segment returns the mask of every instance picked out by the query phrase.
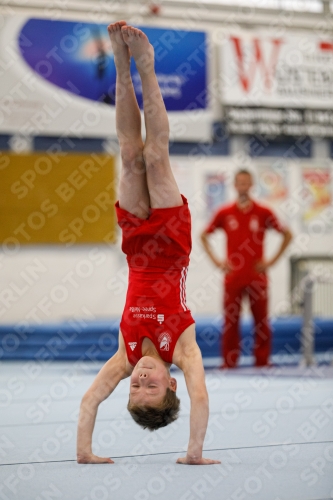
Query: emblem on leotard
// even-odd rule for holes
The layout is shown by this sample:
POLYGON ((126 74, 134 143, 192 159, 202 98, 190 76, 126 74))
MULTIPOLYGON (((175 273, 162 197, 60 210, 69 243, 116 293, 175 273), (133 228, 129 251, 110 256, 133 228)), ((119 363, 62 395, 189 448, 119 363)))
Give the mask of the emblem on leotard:
POLYGON ((250 230, 254 232, 258 232, 259 228, 259 221, 257 217, 256 216, 252 216, 250 220, 249 226, 250 230))
POLYGON ((158 322, 159 322, 161 325, 164 320, 164 314, 158 314, 157 317, 158 322))
POLYGON ((237 219, 234 216, 230 215, 228 217, 227 215, 226 221, 229 226, 230 230, 237 230, 239 226, 237 219))
POLYGON ((128 344, 130 347, 133 352, 137 344, 137 342, 128 342, 128 344))
POLYGON ((160 344, 160 350, 167 351, 169 351, 169 345, 171 341, 171 336, 166 332, 162 332, 158 338, 158 340, 160 344))

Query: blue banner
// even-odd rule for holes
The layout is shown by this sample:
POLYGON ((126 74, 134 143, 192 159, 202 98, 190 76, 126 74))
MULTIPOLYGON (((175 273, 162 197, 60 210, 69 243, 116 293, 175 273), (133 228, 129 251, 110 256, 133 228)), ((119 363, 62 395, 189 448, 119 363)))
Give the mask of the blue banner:
MULTIPOLYGON (((21 54, 25 61, 36 73, 49 82, 81 97, 111 105, 115 105, 115 94, 116 72, 106 24, 81 23, 65 21, 38 19, 29 19, 20 31, 18 42, 21 54)), ((206 75, 206 34, 202 32, 136 26, 145 32, 155 49, 155 69, 167 111, 178 111, 207 108, 206 75)), ((133 82, 139 105, 142 108, 142 94, 141 83, 133 58, 130 65, 133 82)))

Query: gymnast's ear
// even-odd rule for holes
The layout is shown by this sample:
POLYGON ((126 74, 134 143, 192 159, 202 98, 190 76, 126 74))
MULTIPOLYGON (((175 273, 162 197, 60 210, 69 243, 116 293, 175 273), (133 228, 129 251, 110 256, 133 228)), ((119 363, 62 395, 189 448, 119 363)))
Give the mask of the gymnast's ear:
POLYGON ((176 378, 170 377, 169 384, 169 388, 174 392, 176 392, 177 388, 177 380, 175 379, 176 378))

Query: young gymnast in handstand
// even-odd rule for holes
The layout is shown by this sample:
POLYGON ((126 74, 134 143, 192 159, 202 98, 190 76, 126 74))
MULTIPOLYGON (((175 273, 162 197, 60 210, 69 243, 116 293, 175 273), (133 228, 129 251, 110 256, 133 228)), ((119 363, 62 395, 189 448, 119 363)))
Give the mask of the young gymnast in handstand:
POLYGON ((113 463, 112 459, 98 457, 92 453, 92 436, 98 407, 113 391, 121 380, 131 376, 128 408, 134 420, 144 428, 155 430, 172 422, 177 418, 179 410, 179 400, 176 395, 177 382, 170 374, 169 369, 172 362, 183 371, 191 402, 190 417, 190 436, 186 456, 178 459, 178 463, 199 465, 221 463, 202 456, 203 444, 209 416, 208 399, 201 353, 195 339, 194 321, 186 304, 185 283, 191 248, 191 222, 187 201, 180 193, 170 167, 168 150, 169 128, 167 115, 154 70, 154 51, 146 35, 140 30, 127 25, 123 20, 108 26, 108 30, 112 45, 117 73, 116 92, 116 124, 122 162, 119 192, 119 200, 116 205, 117 217, 123 236, 122 248, 127 257, 129 268, 129 281, 126 302, 120 325, 118 352, 103 367, 82 399, 78 426, 77 459, 78 463, 113 463), (146 131, 146 139, 144 144, 141 137, 141 118, 130 74, 130 54, 134 58, 142 83, 144 115, 146 131))

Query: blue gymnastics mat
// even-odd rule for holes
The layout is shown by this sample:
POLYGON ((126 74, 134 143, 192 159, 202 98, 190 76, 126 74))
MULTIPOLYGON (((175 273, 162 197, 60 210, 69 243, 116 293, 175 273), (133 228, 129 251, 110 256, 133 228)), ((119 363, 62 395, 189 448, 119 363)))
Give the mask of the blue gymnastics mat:
MULTIPOLYGON (((23 326, 19 325, 0 325, 0 359, 9 360, 31 359, 48 361, 55 360, 107 360, 116 352, 118 345, 119 317, 108 320, 97 320, 91 321, 71 319, 65 322, 50 324, 23 326)), ((287 318, 276 318, 271 321, 273 336, 272 354, 282 354, 299 353, 302 323, 300 317, 289 317, 287 318)), ((196 317, 196 328, 197 340, 204 358, 218 357, 220 353, 220 346, 222 325, 220 317, 196 317)), ((320 353, 333 349, 333 319, 326 319, 314 318, 315 334, 315 351, 320 353)), ((253 322, 245 319, 241 323, 241 350, 243 355, 248 355, 252 352, 253 334, 253 322)))

